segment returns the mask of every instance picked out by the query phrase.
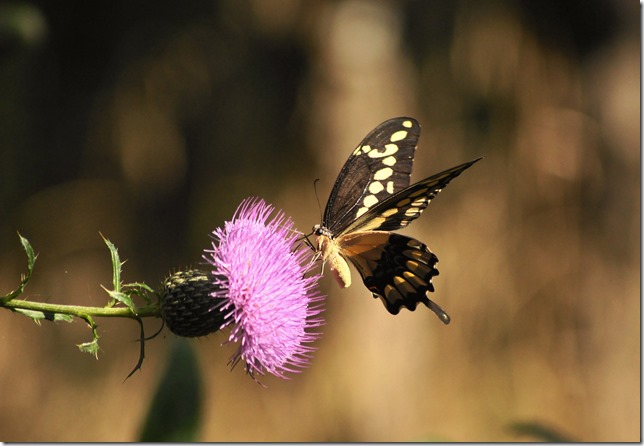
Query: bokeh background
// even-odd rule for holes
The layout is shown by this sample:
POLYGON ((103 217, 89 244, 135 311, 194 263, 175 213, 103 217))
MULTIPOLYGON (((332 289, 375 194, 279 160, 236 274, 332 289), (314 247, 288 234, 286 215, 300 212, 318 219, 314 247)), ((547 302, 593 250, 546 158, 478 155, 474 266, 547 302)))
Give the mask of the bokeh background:
MULTIPOLYGON (((194 439, 208 441, 507 441, 558 438, 586 441, 640 441, 640 5, 634 1, 566 0, 414 1, 320 0, 114 1, 101 4, 82 1, 3 1, 0 14, 0 295, 14 289, 27 264, 16 231, 27 237, 40 255, 26 295, 32 300, 102 306, 107 299, 99 284, 111 284, 110 259, 99 231, 115 243, 126 262, 123 279, 157 285, 169 272, 199 263, 211 231, 231 217, 241 199, 259 195, 291 216, 299 230, 307 231, 321 219, 312 180, 319 177, 318 196, 323 206, 339 170, 356 144, 382 120, 401 115, 415 116, 423 125, 412 181, 482 155, 486 158, 449 185, 405 233, 423 240, 440 258, 434 298, 453 318, 445 327, 426 308, 393 316, 358 283, 341 291, 328 276, 320 284, 327 298, 324 333, 309 369, 285 382, 268 376, 259 387, 238 368, 230 372, 227 362, 234 349, 221 332, 182 344, 195 354, 200 413, 194 439)), ((98 320, 101 349, 98 362, 74 346, 92 338, 83 322, 37 324, 16 314, 0 310, 0 439, 7 441, 137 441, 168 360, 184 362, 170 353, 180 340, 166 330, 148 344, 142 370, 123 382, 138 359, 138 326, 130 320, 98 320)), ((159 327, 159 320, 145 321, 149 335, 159 327)), ((177 385, 174 402, 188 397, 177 385)))

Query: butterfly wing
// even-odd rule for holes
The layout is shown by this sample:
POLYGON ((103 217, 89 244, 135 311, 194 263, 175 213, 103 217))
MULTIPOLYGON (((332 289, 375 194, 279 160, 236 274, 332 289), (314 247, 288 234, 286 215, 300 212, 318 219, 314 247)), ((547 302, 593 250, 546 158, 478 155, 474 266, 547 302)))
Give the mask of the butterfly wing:
POLYGON ((409 186, 414 154, 420 133, 420 125, 414 118, 402 117, 385 121, 368 134, 354 151, 344 165, 334 185, 325 209, 322 226, 328 229, 331 234, 337 234, 344 231, 355 219, 366 212, 369 208, 401 190, 409 186))
POLYGON ((340 238, 338 242, 342 248, 342 252, 354 265, 359 272, 365 285, 374 295, 380 299, 391 314, 398 314, 402 306, 414 311, 418 303, 422 303, 428 307, 446 324, 450 322, 450 317, 435 303, 428 298, 428 293, 435 291, 431 279, 439 273, 435 265, 439 261, 426 245, 417 240, 402 235, 379 231, 370 231, 349 234, 340 238))
POLYGON ((393 231, 404 227, 419 216, 433 198, 453 179, 482 158, 476 159, 431 176, 406 188, 376 204, 346 227, 342 233, 348 233, 356 231, 393 231))
POLYGON ((322 223, 314 228, 318 241, 318 250, 336 273, 338 281, 344 287, 350 286, 350 271, 344 259, 351 261, 359 272, 365 285, 375 296, 380 298, 390 313, 397 314, 403 306, 413 312, 419 302, 433 310, 445 324, 451 319, 439 306, 427 297, 434 289, 431 279, 439 273, 435 266, 439 259, 422 243, 412 238, 389 232, 404 227, 419 216, 433 198, 453 179, 481 158, 454 167, 409 186, 414 154, 421 128, 415 119, 403 117, 385 121, 368 134, 347 160, 335 183, 326 206, 322 223))

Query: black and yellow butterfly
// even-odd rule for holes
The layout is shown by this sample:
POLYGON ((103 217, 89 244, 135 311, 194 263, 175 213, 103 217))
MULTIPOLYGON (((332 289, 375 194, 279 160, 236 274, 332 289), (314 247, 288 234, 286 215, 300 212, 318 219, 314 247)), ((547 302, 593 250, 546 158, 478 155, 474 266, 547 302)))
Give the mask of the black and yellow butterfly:
POLYGON ((376 297, 380 298, 390 313, 398 314, 402 306, 414 311, 419 302, 425 303, 446 325, 451 319, 442 308, 428 298, 428 293, 435 291, 431 279, 439 273, 435 265, 439 261, 426 245, 415 239, 391 232, 406 226, 421 214, 431 200, 454 178, 482 158, 476 159, 439 173, 409 186, 414 154, 420 132, 420 124, 414 118, 402 117, 385 121, 368 134, 353 152, 341 170, 328 200, 321 225, 315 225, 314 232, 317 236, 317 250, 334 275, 341 287, 348 287, 351 283, 351 273, 346 259, 350 260, 359 272, 365 285, 376 297))

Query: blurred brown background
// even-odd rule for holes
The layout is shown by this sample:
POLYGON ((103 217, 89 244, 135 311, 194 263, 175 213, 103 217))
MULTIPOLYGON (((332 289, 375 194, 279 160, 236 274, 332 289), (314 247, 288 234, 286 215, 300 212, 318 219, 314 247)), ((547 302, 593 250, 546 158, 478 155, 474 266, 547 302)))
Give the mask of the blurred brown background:
MULTIPOLYGON (((347 155, 369 130, 386 119, 404 114, 418 118, 423 128, 412 177, 414 181, 478 156, 486 158, 453 182, 405 232, 425 242, 440 258, 434 298, 453 318, 445 327, 425 308, 391 317, 360 283, 341 291, 328 276, 321 283, 328 296, 325 332, 310 368, 289 381, 267 378, 263 389, 237 369, 230 372, 226 363, 233 350, 221 333, 193 341, 204 376, 205 411, 199 439, 206 441, 506 441, 535 439, 511 427, 516 423, 536 423, 571 439, 587 441, 640 441, 640 6, 635 1, 387 1, 221 0, 205 1, 17 2, 0 4, 0 295, 15 288, 26 263, 15 231, 27 237, 40 255, 27 294, 31 300, 102 306, 107 299, 99 284, 110 285, 110 258, 98 231, 113 241, 126 261, 124 279, 157 285, 171 270, 200 263, 201 250, 209 246, 209 232, 229 218, 243 197, 258 195, 285 211, 304 232, 321 220, 312 182, 318 177, 322 206, 347 155)), ((7 441, 136 441, 174 336, 166 330, 149 343, 142 371, 123 383, 138 357, 138 327, 131 321, 99 320, 100 361, 79 352, 75 345, 92 339, 83 322, 37 325, 22 316, 0 311, 0 439, 7 441)), ((151 334, 159 321, 145 321, 151 334)))

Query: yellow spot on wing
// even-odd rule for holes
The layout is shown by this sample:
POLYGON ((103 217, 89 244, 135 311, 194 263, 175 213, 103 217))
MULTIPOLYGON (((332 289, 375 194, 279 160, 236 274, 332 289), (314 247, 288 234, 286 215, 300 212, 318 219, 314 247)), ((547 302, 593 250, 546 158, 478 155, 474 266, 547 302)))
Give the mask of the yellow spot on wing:
POLYGON ((403 278, 399 276, 395 276, 394 279, 395 284, 399 291, 403 292, 406 294, 410 294, 415 292, 414 287, 403 278))
POLYGON ((404 130, 401 130, 396 132, 391 135, 390 140, 392 142, 396 142, 402 140, 407 137, 408 132, 404 130))
POLYGON ((384 290, 386 299, 390 301, 390 302, 394 302, 402 299, 402 296, 395 288, 388 284, 388 285, 385 286, 384 290))
POLYGON ((423 252, 422 252, 418 250, 407 250, 405 251, 404 252, 405 256, 416 259, 416 260, 423 261, 423 256, 424 258, 423 252))
POLYGON ((382 183, 378 181, 373 181, 369 186, 369 192, 373 194, 376 194, 384 190, 384 187, 382 183))
POLYGON ((424 277, 431 272, 431 269, 428 265, 411 260, 405 261, 405 265, 409 271, 413 272, 416 275, 420 277, 424 277))
POLYGON ((385 145, 386 151, 383 153, 392 154, 393 154, 397 152, 398 151, 398 147, 396 144, 390 143, 392 144, 387 144, 385 145))
POLYGON ((372 158, 381 158, 390 156, 396 153, 399 149, 397 145, 395 144, 387 144, 386 143, 385 148, 383 151, 377 150, 373 150, 368 153, 368 156, 372 158))
POLYGON ((410 282, 416 288, 423 286, 426 286, 426 283, 425 283, 418 277, 411 272, 409 271, 404 271, 403 274, 406 280, 410 282))
POLYGON ((413 125, 411 121, 407 120, 402 123, 403 126, 407 128, 411 128, 413 125))
POLYGON ((379 227, 383 224, 385 223, 386 219, 383 217, 376 217, 370 220, 359 230, 364 231, 373 230, 379 227))
POLYGON ((387 167, 379 170, 374 174, 374 179, 377 180, 384 180, 388 178, 392 175, 393 171, 391 168, 387 167))
POLYGON ((396 164, 397 161, 395 157, 394 156, 390 156, 385 158, 382 160, 382 163, 388 166, 392 166, 396 164))
POLYGON ((414 272, 418 270, 420 266, 419 262, 413 260, 409 260, 405 262, 405 265, 410 271, 414 272))
POLYGON ((370 208, 375 205, 378 201, 378 199, 373 195, 368 195, 363 199, 363 203, 365 207, 370 208))
POLYGON ((405 211, 405 216, 409 217, 413 217, 418 215, 421 212, 416 208, 410 208, 406 210, 405 211))
POLYGON ((390 208, 381 213, 381 216, 386 218, 396 214, 398 211, 398 209, 396 208, 390 208))
POLYGON ((367 152, 371 151, 371 147, 369 145, 365 145, 363 146, 359 146, 353 151, 353 155, 355 155, 356 156, 361 154, 362 153, 369 153, 367 152))

